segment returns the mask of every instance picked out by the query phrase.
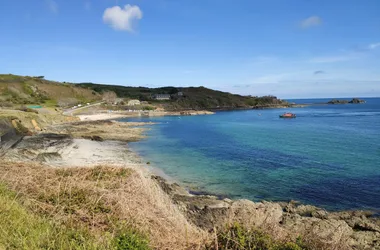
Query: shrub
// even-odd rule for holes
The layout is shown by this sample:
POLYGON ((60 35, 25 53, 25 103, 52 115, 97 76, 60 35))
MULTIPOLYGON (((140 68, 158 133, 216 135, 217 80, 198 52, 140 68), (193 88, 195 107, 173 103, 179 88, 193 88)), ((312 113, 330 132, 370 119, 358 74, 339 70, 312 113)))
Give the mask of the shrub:
POLYGON ((144 106, 143 105, 142 110, 155 110, 155 107, 151 106, 144 106))
POLYGON ((23 135, 29 135, 30 133, 29 129, 22 125, 20 121, 16 120, 14 120, 15 128, 17 133, 23 135))
POLYGON ((150 249, 148 240, 143 236, 140 233, 128 230, 122 233, 121 233, 114 238, 114 248, 118 250, 126 250, 124 249, 133 250, 146 250, 150 249))

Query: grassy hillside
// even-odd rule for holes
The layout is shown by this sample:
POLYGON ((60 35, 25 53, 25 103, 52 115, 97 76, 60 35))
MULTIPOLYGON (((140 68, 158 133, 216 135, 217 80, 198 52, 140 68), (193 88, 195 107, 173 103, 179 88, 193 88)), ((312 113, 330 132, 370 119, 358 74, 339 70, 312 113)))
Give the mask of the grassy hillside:
POLYGON ((11 106, 15 104, 36 104, 48 106, 66 106, 98 100, 102 97, 97 92, 79 87, 69 83, 63 83, 46 80, 41 77, 20 76, 8 74, 0 74, 0 106, 11 106))
POLYGON ((226 109, 249 108, 257 108, 275 106, 285 106, 289 104, 272 96, 258 97, 243 96, 209 89, 204 87, 190 87, 184 88, 168 87, 156 88, 134 87, 129 87, 110 85, 105 85, 89 83, 82 83, 77 85, 90 89, 100 93, 104 91, 112 91, 116 93, 118 97, 134 99, 138 99, 143 101, 156 102, 152 99, 152 95, 157 94, 170 94, 173 98, 169 101, 160 101, 158 102, 164 105, 166 109, 170 110, 193 109, 197 110, 202 109, 226 109), (177 95, 178 92, 183 92, 182 96, 177 95))
POLYGON ((41 76, 36 77, 11 75, 0 74, 0 107, 28 104, 36 104, 46 106, 55 106, 66 107, 75 105, 79 103, 85 103, 100 100, 103 93, 107 91, 114 91, 119 98, 138 99, 162 106, 167 110, 177 110, 192 109, 197 110, 206 109, 210 110, 223 109, 258 108, 277 106, 285 106, 289 104, 272 96, 258 97, 244 96, 213 90, 203 87, 189 87, 185 88, 167 87, 158 88, 130 87, 88 83, 74 84, 57 82, 46 80, 41 76), (171 95, 171 101, 156 101, 151 97, 155 94, 167 94, 171 95), (178 95, 179 91, 183 95, 178 95))

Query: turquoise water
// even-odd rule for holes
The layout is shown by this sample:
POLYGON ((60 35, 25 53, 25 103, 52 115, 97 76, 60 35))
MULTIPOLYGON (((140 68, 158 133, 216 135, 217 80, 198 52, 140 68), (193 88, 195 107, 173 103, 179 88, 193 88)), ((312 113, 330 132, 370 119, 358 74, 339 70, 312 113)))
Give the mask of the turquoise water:
MULTIPOLYGON (((297 114, 297 119, 280 119, 279 115, 288 110, 278 109, 219 112, 215 115, 203 116, 136 118, 127 121, 152 121, 159 124, 150 126, 147 139, 130 145, 145 159, 164 171, 168 175, 192 190, 235 198, 247 198, 253 200, 287 201, 292 199, 334 210, 349 209, 369 209, 380 211, 380 98, 370 98, 366 104, 354 105, 319 105, 290 109, 297 114)), ((299 103, 310 102, 322 102, 326 100, 291 100, 299 103)))

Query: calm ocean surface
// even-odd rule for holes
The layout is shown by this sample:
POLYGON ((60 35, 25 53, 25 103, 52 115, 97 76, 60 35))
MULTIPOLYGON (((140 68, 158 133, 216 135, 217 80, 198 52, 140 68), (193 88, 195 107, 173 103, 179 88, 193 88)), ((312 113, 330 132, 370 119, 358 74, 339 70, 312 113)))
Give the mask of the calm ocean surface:
MULTIPOLYGON (((201 192, 207 192, 232 198, 244 198, 255 200, 287 201, 291 199, 335 210, 348 209, 369 209, 380 211, 380 98, 364 98, 368 103, 357 105, 323 105, 285 110, 277 109, 219 112, 215 115, 203 116, 165 117, 126 119, 130 121, 151 121, 159 123, 151 126, 146 140, 131 144, 132 148, 153 165, 163 170, 165 174, 191 189, 201 192), (280 119, 279 115, 288 110, 297 114, 297 119, 280 119)), ((314 100, 289 100, 294 102, 305 103, 327 102, 328 98, 314 100)))

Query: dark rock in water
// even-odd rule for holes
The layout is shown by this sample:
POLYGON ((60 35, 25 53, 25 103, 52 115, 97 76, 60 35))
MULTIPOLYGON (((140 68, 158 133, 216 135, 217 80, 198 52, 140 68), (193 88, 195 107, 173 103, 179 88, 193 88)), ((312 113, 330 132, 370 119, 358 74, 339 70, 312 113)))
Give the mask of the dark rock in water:
POLYGON ((367 102, 365 101, 357 98, 353 98, 350 102, 349 100, 349 103, 354 104, 361 104, 367 102))
POLYGON ((342 100, 334 99, 330 101, 329 100, 328 104, 346 104, 350 102, 346 100, 342 100))
POLYGON ((332 100, 327 103, 328 104, 349 104, 347 103, 352 104, 360 104, 365 103, 365 101, 357 98, 353 98, 351 101, 345 100, 332 99, 332 100))

